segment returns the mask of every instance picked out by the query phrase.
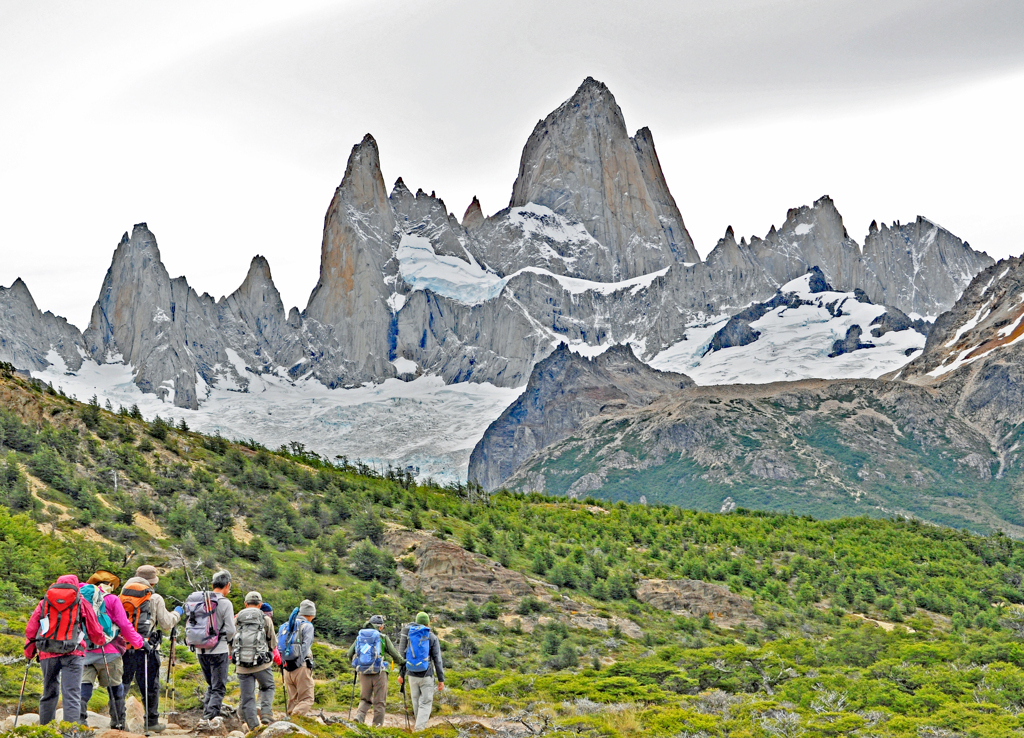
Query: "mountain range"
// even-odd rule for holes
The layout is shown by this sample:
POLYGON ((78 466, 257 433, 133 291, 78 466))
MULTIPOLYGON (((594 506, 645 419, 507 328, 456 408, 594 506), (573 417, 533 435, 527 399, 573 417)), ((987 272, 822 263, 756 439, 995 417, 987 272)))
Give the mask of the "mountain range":
MULTIPOLYGON (((199 421, 199 427, 247 436, 246 427, 270 444, 298 438, 324 452, 354 455, 366 450, 345 437, 346 419, 317 417, 336 431, 327 441, 316 429, 278 423, 260 403, 270 388, 305 408, 339 405, 343 392, 393 386, 389 380, 440 382, 450 398, 472 383, 495 400, 470 403, 475 424, 439 449, 412 453, 385 442, 380 460, 428 465, 464 476, 470 450, 484 429, 523 389, 537 365, 564 344, 578 354, 592 356, 627 342, 639 361, 661 370, 689 374, 700 384, 875 376, 898 369, 922 348, 932 320, 954 306, 964 289, 993 260, 928 219, 870 227, 863 245, 852 239, 830 197, 793 209, 762 238, 736 239, 731 228, 701 261, 663 173, 649 128, 630 136, 622 112, 606 85, 588 77, 571 98, 538 123, 526 142, 508 207, 487 217, 475 198, 460 221, 434 193, 411 192, 400 178, 389 192, 381 176, 379 147, 369 134, 356 144, 325 216, 319 277, 304 310, 284 307, 266 259, 256 255, 240 288, 225 298, 196 293, 185 277, 170 277, 148 224, 139 223, 119 240, 85 331, 39 309, 21 279, 0 292, 0 359, 51 381, 118 401, 127 398, 199 421), (814 269, 833 295, 788 307, 789 318, 776 319, 792 284, 814 269), (209 418, 201 411, 219 401, 231 402, 236 415, 209 418), (775 369, 752 374, 750 361, 766 353, 776 358, 775 369), (800 309, 808 322, 787 323, 800 309), (884 327, 878 341, 866 334, 884 327)), ((446 416, 426 428, 448 425, 446 416)))
MULTIPOLYGON (((1024 256, 1000 261, 977 275, 958 302, 935 321, 924 346, 909 363, 879 378, 694 386, 687 377, 657 371, 620 347, 615 358, 629 367, 628 377, 602 371, 603 355, 591 360, 562 348, 537 365, 521 397, 489 427, 471 457, 469 476, 491 489, 503 486, 522 491, 680 504, 693 508, 726 512, 737 507, 799 511, 826 517, 845 515, 903 515, 976 530, 1003 530, 1020 537, 1024 529, 1024 256), (594 403, 595 392, 611 401, 594 403)), ((830 294, 815 271, 799 284, 805 291, 780 292, 774 310, 785 312, 816 294, 830 294)), ((884 314, 870 334, 858 332, 856 343, 874 341, 884 325, 900 317, 884 314)), ((849 335, 834 350, 851 348, 849 335)))

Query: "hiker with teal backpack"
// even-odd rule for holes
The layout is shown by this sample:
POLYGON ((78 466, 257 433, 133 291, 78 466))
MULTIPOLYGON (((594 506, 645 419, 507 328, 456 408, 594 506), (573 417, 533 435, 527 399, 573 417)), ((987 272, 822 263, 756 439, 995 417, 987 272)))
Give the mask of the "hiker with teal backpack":
POLYGON ((316 604, 309 600, 303 600, 298 607, 293 610, 287 622, 282 625, 278 633, 278 649, 282 664, 283 680, 286 692, 286 711, 289 716, 308 714, 314 702, 314 683, 312 674, 315 667, 311 652, 315 631, 312 622, 316 616, 316 604))
POLYGON ((76 575, 64 575, 48 588, 44 597, 38 604, 26 624, 24 656, 30 662, 38 654, 43 677, 43 690, 39 705, 39 724, 44 725, 54 720, 58 699, 62 701, 66 722, 82 722, 80 702, 82 676, 84 667, 86 638, 95 643, 102 643, 106 637, 91 606, 83 599, 79 590, 79 581, 76 575))
POLYGON ((137 632, 129 620, 122 603, 116 592, 120 587, 120 578, 111 573, 101 570, 92 575, 80 588, 81 597, 91 604, 105 635, 104 644, 93 643, 85 656, 81 690, 81 722, 87 722, 87 705, 93 693, 95 681, 108 691, 109 701, 110 728, 125 731, 125 697, 126 689, 123 683, 124 667, 122 655, 128 645, 138 649, 144 647, 144 640, 137 632))
POLYGON ((406 660, 395 647, 390 638, 382 632, 386 621, 382 615, 375 615, 366 622, 349 650, 348 655, 360 683, 360 703, 356 715, 356 723, 363 723, 369 710, 373 709, 373 726, 383 726, 388 686, 388 673, 393 663, 404 666, 406 660))
POLYGON ((439 639, 430 629, 429 614, 419 611, 414 622, 403 627, 399 641, 399 651, 405 654, 406 663, 399 674, 399 686, 407 680, 409 688, 415 722, 414 731, 425 730, 431 713, 435 691, 435 681, 437 691, 444 691, 444 670, 439 639))

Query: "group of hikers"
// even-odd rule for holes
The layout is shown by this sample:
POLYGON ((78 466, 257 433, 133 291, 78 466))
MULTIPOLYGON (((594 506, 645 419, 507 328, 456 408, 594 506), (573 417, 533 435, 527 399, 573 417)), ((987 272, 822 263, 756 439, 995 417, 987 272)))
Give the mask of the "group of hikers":
MULTIPOLYGON (((18 708, 19 714, 31 661, 38 656, 44 680, 39 706, 39 724, 46 724, 55 719, 58 699, 62 699, 64 721, 87 724, 87 706, 97 684, 108 691, 110 728, 126 730, 125 696, 132 683, 137 684, 144 705, 146 733, 160 733, 167 727, 159 721, 161 646, 165 634, 171 636, 172 650, 179 622, 184 622, 184 642, 195 652, 207 686, 197 730, 219 730, 231 712, 224 705, 230 662, 235 664, 240 690, 239 716, 251 731, 274 720, 272 708, 275 693, 274 666, 281 668, 288 716, 308 714, 314 703, 314 663, 311 650, 315 635, 316 604, 304 599, 276 631, 271 607, 256 590, 247 593, 237 616, 229 597, 233 577, 224 569, 214 574, 207 586, 189 595, 183 603, 169 610, 163 597, 154 591, 160 579, 155 567, 143 564, 122 587, 118 576, 99 570, 82 584, 76 575, 62 575, 47 590, 26 624, 24 653, 27 661, 18 708)), ((384 725, 389 671, 399 666, 399 686, 408 686, 416 730, 424 730, 432 710, 435 690, 444 690, 444 670, 439 640, 430 629, 429 614, 422 612, 401 630, 398 648, 384 632, 385 618, 376 614, 363 625, 347 654, 360 685, 360 700, 355 719, 362 724, 372 708, 374 726, 384 725)))

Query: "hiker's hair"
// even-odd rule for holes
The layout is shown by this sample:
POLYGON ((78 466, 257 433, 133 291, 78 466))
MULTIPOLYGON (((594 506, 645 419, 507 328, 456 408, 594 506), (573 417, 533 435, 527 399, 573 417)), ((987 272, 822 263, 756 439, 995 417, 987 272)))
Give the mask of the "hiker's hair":
POLYGON ((220 589, 225 587, 232 582, 231 574, 225 570, 220 570, 213 575, 212 580, 212 587, 215 589, 220 589))

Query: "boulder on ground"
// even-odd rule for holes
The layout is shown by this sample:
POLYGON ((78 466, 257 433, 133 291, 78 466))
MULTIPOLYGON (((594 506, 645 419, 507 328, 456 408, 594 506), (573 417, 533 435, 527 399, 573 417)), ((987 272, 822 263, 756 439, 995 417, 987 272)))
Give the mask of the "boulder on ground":
POLYGON ((143 733, 145 729, 145 710, 143 704, 133 695, 129 695, 125 703, 125 724, 127 731, 135 733, 143 733))
POLYGON ((636 591, 637 599, 656 608, 691 617, 702 617, 707 614, 718 625, 731 628, 741 624, 757 628, 763 627, 763 622, 755 615, 752 601, 732 593, 725 587, 697 580, 671 580, 649 579, 641 582, 636 591))
POLYGON ((299 726, 288 721, 275 721, 257 734, 259 738, 282 738, 283 736, 296 735, 311 736, 311 733, 299 726))

